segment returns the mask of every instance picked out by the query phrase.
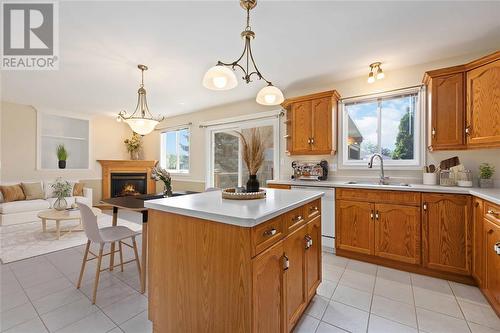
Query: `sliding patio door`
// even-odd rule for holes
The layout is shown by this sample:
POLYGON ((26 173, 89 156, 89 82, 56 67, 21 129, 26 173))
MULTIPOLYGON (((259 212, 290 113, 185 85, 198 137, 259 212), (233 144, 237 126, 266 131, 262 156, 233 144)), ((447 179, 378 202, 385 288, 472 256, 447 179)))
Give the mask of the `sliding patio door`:
POLYGON ((275 174, 277 175, 278 169, 277 170, 279 156, 278 154, 279 140, 278 119, 267 119, 256 121, 247 121, 237 124, 208 128, 210 140, 209 145, 209 160, 210 164, 207 176, 207 187, 226 188, 240 186, 245 186, 248 179, 249 173, 247 168, 242 158, 242 147, 241 140, 237 132, 241 132, 244 136, 249 137, 252 129, 257 129, 265 148, 264 155, 264 162, 257 174, 261 186, 265 186, 267 180, 273 179, 275 174))

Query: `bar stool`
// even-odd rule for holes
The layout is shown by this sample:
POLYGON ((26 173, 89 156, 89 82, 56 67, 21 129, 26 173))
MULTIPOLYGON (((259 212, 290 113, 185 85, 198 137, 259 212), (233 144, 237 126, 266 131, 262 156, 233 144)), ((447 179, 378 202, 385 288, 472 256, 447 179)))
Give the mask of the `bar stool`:
POLYGON ((102 257, 119 252, 120 258, 120 264, 112 266, 114 267, 121 266, 122 273, 124 265, 133 261, 136 261, 140 280, 141 274, 141 269, 135 237, 141 234, 123 226, 112 226, 99 229, 97 222, 97 217, 88 205, 77 203, 80 210, 83 228, 88 239, 83 259, 80 273, 77 285, 77 289, 80 288, 86 264, 86 262, 97 259, 97 265, 93 293, 92 300, 92 304, 95 304, 100 272, 101 272, 107 269, 101 269, 102 257), (123 261, 122 244, 134 249, 135 258, 125 262, 123 261), (103 254, 105 244, 111 244, 118 242, 119 246, 119 250, 103 254), (91 242, 97 243, 100 245, 98 254, 93 253, 90 249, 91 242), (131 237, 132 245, 125 242, 123 240, 131 237), (88 258, 89 252, 94 258, 88 258))

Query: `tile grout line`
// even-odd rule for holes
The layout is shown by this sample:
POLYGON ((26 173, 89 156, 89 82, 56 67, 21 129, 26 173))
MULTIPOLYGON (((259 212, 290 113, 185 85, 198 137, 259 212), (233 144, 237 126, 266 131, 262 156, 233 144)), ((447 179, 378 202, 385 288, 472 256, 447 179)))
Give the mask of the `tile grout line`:
POLYGON ((413 286, 413 282, 412 275, 413 274, 409 273, 410 280, 410 284, 412 295, 413 302, 415 315, 416 322, 417 328, 417 332, 420 332, 419 323, 418 319, 417 308, 415 298, 415 294, 413 286))
POLYGON ((372 290, 371 299, 370 305, 368 313, 368 317, 366 331, 368 333, 372 312, 371 313, 374 298, 375 296, 375 294, 374 294, 377 281, 379 267, 380 266, 376 265, 375 278, 372 290))
POLYGON ((448 284, 454 297, 454 298, 458 305, 461 313, 462 313, 464 319, 469 330, 469 332, 472 332, 472 330, 467 319, 460 303, 458 300, 451 284, 450 281, 447 281, 448 284))

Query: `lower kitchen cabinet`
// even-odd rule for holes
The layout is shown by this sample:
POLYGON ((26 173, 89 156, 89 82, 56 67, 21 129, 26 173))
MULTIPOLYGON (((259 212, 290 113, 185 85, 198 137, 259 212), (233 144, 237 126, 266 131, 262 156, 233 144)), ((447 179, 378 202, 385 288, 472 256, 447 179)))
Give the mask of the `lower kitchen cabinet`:
POLYGON ((374 243, 374 255, 380 257, 402 262, 413 264, 419 264, 421 251, 420 247, 421 231, 421 227, 420 207, 409 206, 389 204, 375 204, 374 243))
POLYGON ((339 249, 365 254, 373 254, 374 248, 373 249, 374 237, 373 219, 374 213, 373 208, 373 204, 368 202, 362 202, 343 200, 337 200, 336 205, 336 248, 339 249))
POLYGON ((453 273, 463 275, 471 275, 471 236, 472 232, 471 223, 471 199, 469 195, 438 194, 422 193, 423 209, 423 224, 422 228, 423 234, 423 263, 425 267, 439 271, 453 273))
POLYGON ((485 255, 484 259, 485 273, 482 290, 499 316, 500 316, 500 207, 496 205, 490 205, 485 209, 484 228, 484 247, 485 255))
POLYGON ((283 272, 284 274, 283 242, 279 242, 253 259, 252 267, 253 269, 252 281, 253 285, 252 298, 254 305, 253 310, 252 321, 254 325, 253 332, 284 332, 284 321, 282 320, 283 310, 283 272))
POLYGON ((473 201, 472 218, 473 216, 472 241, 473 245, 472 250, 472 277, 476 280, 477 284, 481 287, 483 286, 484 278, 485 271, 484 270, 485 253, 484 242, 484 228, 483 224, 484 216, 484 205, 483 200, 474 197, 473 201))
POLYGON ((294 327, 303 311, 307 301, 306 280, 306 236, 307 226, 303 225, 291 234, 283 241, 284 247, 284 257, 287 264, 284 273, 285 297, 285 303, 286 307, 285 316, 287 331, 290 331, 294 327))
POLYGON ((307 229, 306 238, 306 289, 308 297, 308 300, 312 299, 316 293, 317 288, 321 282, 322 270, 321 253, 322 249, 321 220, 321 216, 316 216, 306 225, 307 229))

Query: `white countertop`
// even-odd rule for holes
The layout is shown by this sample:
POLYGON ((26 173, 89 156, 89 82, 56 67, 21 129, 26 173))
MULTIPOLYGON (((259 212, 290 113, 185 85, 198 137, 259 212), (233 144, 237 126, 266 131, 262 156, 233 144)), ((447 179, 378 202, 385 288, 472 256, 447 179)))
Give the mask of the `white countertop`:
POLYGON ((270 189, 266 189, 267 194, 265 199, 250 200, 234 200, 222 199, 220 191, 214 191, 175 197, 151 200, 145 201, 144 206, 148 208, 193 217, 235 225, 243 227, 252 227, 261 223, 321 197, 324 193, 320 192, 298 190, 294 191, 270 189))
POLYGON ((406 191, 427 192, 441 193, 458 194, 469 194, 500 205, 500 188, 470 188, 454 186, 447 187, 447 186, 434 185, 412 184, 409 186, 396 186, 372 184, 347 184, 347 180, 306 181, 290 180, 271 180, 266 183, 271 184, 282 184, 296 186, 318 187, 339 188, 352 188, 367 189, 390 190, 406 191))

